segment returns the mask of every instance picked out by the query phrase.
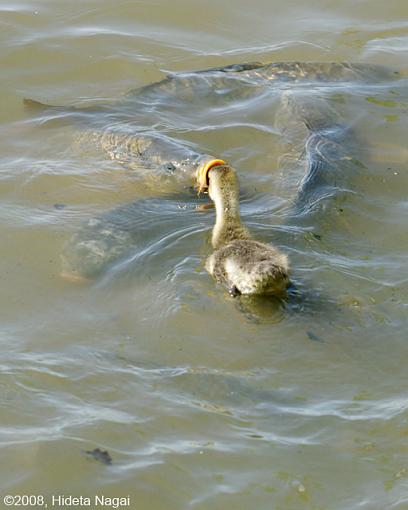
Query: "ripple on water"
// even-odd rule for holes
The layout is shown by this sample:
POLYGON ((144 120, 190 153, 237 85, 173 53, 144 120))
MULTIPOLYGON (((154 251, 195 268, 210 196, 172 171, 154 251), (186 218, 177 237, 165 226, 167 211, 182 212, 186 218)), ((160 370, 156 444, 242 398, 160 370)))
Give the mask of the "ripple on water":
POLYGON ((406 302, 406 183, 405 159, 407 79, 374 84, 262 82, 237 77, 219 81, 204 75, 196 79, 197 95, 187 89, 177 98, 156 86, 116 99, 120 94, 163 77, 158 68, 198 69, 238 60, 328 60, 328 47, 340 59, 381 61, 384 53, 404 68, 405 25, 375 3, 354 5, 337 5, 335 16, 302 7, 302 24, 290 5, 281 6, 278 24, 263 12, 266 5, 197 5, 176 11, 159 4, 87 3, 74 12, 71 5, 38 4, 38 12, 26 2, 2 6, 4 87, 9 86, 6 123, 1 127, 0 208, 2 238, 1 279, 0 441, 3 465, 2 485, 16 493, 44 491, 44 481, 69 493, 133 494, 139 508, 290 508, 403 508, 406 503, 406 302), (214 212, 196 213, 194 193, 175 185, 171 195, 155 195, 135 172, 102 154, 97 146, 76 143, 78 129, 94 128, 150 132, 181 141, 185 147, 223 157, 237 167, 242 185, 242 216, 257 238, 277 244, 290 254, 296 288, 287 306, 233 300, 205 273, 203 262, 210 251, 209 236, 214 212), (106 223, 130 233, 130 250, 119 254, 91 284, 78 286, 59 280, 60 258, 65 243, 90 240, 97 221, 107 241, 106 223), (67 108, 30 115, 13 92, 25 90, 20 95, 52 103, 96 107, 80 114, 67 108), (83 452, 98 448, 110 451, 112 466, 89 462, 83 452), (304 179, 311 162, 331 172, 326 181, 320 173, 308 188, 304 179), (320 116, 339 125, 331 131, 316 123, 320 116), (321 139, 309 139, 308 128, 319 126, 321 139), (303 181, 304 207, 299 206, 298 189, 303 181), (353 140, 344 135, 336 146, 345 124, 353 140), (373 20, 379 8, 382 21, 373 20))

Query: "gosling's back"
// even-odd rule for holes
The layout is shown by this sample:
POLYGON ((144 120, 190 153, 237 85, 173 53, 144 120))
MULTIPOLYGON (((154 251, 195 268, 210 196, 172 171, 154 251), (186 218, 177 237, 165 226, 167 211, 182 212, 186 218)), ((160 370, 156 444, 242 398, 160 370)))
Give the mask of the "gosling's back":
POLYGON ((228 288, 236 290, 242 294, 283 294, 289 283, 289 266, 287 256, 272 246, 250 239, 244 240, 233 240, 217 250, 207 259, 206 268, 211 275, 219 282, 225 284, 228 288))

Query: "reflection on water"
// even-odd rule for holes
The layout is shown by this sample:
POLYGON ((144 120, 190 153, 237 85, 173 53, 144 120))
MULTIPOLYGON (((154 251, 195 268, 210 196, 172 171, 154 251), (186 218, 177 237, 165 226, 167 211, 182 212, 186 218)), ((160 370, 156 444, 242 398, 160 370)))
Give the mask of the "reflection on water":
POLYGON ((259 508, 294 509, 389 508, 401 510, 407 507, 406 420, 407 239, 406 230, 407 103, 405 4, 372 2, 322 6, 317 1, 303 7, 258 1, 253 4, 185 4, 177 11, 163 3, 149 5, 87 0, 80 8, 41 2, 0 6, 2 83, 0 191, 1 272, 0 445, 3 463, 1 493, 128 496, 136 508, 259 508), (232 299, 203 270, 215 211, 195 209, 208 201, 191 188, 195 165, 202 155, 220 156, 236 168, 240 177, 242 218, 257 240, 274 243, 290 255, 294 284, 286 303, 258 298, 232 299), (77 284, 61 278, 61 254, 70 268, 92 278, 77 284), (109 451, 112 465, 95 462, 83 453, 98 448, 109 451), (322 61, 322 66, 260 66, 255 62, 322 61), (24 97, 66 107, 27 109, 21 104, 24 97), (243 62, 254 62, 249 66, 195 73, 189 71, 243 62), (383 64, 402 71, 400 76, 366 64, 383 64), (358 61, 362 67, 331 66, 329 62, 358 61))

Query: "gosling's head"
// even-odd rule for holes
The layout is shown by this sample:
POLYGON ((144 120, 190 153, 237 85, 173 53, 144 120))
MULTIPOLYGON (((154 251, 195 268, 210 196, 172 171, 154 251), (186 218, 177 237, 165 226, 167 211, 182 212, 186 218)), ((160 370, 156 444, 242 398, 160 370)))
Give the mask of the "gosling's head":
POLYGON ((210 168, 207 174, 208 191, 211 199, 216 202, 219 196, 232 198, 237 196, 239 187, 238 180, 235 170, 231 167, 227 165, 221 165, 210 168))
POLYGON ((225 161, 220 159, 216 159, 210 156, 205 156, 200 158, 196 172, 196 180, 197 184, 198 192, 207 191, 208 189, 208 173, 210 169, 216 166, 225 165, 225 161))

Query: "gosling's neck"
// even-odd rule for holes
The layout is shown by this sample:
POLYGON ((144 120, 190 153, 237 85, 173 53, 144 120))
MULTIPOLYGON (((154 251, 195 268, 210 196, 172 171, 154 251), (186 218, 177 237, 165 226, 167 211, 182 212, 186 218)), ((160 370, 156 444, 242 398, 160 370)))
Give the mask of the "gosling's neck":
POLYGON ((239 199, 238 190, 230 186, 228 187, 212 189, 211 197, 214 201, 216 212, 216 222, 212 234, 212 245, 216 249, 227 243, 237 239, 250 239, 250 235, 246 227, 241 223, 239 205, 239 199))

